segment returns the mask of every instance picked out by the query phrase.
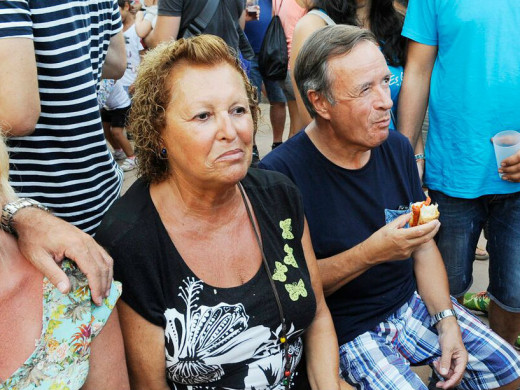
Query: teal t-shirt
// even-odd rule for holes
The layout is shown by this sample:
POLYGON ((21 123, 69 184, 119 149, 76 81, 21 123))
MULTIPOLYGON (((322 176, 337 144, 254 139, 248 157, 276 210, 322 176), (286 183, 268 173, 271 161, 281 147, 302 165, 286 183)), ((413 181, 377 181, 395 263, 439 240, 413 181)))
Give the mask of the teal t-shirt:
POLYGON ((438 46, 438 53, 432 73, 430 92, 430 127, 426 147, 426 165, 425 182, 429 188, 441 191, 453 197, 474 198, 488 194, 506 194, 520 191, 520 183, 510 183, 499 179, 491 137, 502 130, 520 130, 520 2, 516 0, 410 0, 402 35, 423 44, 438 46))

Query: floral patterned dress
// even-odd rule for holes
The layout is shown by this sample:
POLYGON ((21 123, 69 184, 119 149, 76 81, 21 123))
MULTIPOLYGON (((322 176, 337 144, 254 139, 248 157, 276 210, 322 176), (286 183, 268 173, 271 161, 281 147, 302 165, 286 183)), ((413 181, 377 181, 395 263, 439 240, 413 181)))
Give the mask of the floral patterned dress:
POLYGON ((45 277, 43 283, 43 314, 42 333, 40 339, 36 341, 35 350, 25 363, 0 385, 0 390, 76 390, 81 388, 87 377, 89 369, 90 345, 93 339, 101 330, 107 321, 121 292, 121 285, 117 282, 113 283, 109 297, 104 300, 104 304, 100 307, 95 306, 91 301, 91 295, 86 276, 69 261, 64 261, 62 267, 71 282, 71 291, 68 295, 61 294, 45 277))

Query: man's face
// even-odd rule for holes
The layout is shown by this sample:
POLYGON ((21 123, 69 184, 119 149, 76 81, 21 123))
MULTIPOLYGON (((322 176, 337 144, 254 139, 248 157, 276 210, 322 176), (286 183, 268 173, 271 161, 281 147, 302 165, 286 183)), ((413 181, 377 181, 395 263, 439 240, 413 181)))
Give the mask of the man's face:
POLYGON ((390 95, 389 85, 391 73, 379 48, 373 43, 367 41, 357 44, 349 54, 331 58, 328 67, 332 93, 335 101, 334 105, 328 105, 328 116, 333 129, 339 138, 360 150, 366 150, 374 148, 384 142, 388 136, 388 129, 390 122, 390 110, 393 104, 390 95))

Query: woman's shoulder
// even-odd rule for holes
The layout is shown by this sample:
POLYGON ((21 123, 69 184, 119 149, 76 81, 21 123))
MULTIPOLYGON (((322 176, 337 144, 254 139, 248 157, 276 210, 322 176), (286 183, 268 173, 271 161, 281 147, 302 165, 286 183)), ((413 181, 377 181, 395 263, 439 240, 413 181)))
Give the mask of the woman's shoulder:
POLYGON ((118 239, 137 226, 143 223, 143 219, 151 218, 153 214, 149 212, 150 208, 153 204, 150 197, 149 190, 149 183, 141 179, 137 179, 132 185, 125 194, 112 205, 104 216, 101 224, 96 232, 96 240, 102 245, 108 245, 108 243, 118 239))
POLYGON ((245 187, 260 189, 265 189, 269 190, 274 188, 287 189, 296 189, 296 187, 292 181, 288 177, 283 174, 279 172, 262 169, 250 168, 246 176, 242 182, 245 187))
POLYGON ((326 21, 320 16, 313 13, 307 13, 297 22, 294 32, 294 36, 298 35, 300 37, 306 37, 310 35, 315 31, 327 25, 326 21))

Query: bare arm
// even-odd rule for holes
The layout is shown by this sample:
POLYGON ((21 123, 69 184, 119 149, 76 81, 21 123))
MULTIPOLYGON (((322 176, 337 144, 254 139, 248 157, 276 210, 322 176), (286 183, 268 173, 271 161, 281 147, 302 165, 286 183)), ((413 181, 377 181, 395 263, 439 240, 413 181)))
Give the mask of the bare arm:
POLYGON ((244 30, 246 21, 246 10, 244 9, 241 14, 238 20, 239 25, 242 30, 244 30))
POLYGON ((156 24, 154 29, 150 33, 145 40, 146 45, 150 48, 154 48, 155 47, 162 42, 176 39, 178 35, 180 27, 181 20, 181 16, 172 16, 158 15, 156 24))
POLYGON ((318 263, 326 297, 331 294, 375 265, 392 260, 401 260, 409 258, 417 247, 431 240, 437 232, 440 225, 437 219, 426 224, 405 229, 404 228, 410 217, 409 213, 394 220, 377 231, 364 241, 350 249, 328 258, 320 259, 318 263))
POLYGON ((34 130, 40 114, 40 104, 34 46, 32 39, 24 38, 7 38, 0 41, 0 133, 6 136, 22 136, 31 134, 34 130))
POLYGON ((166 380, 166 366, 165 353, 164 332, 163 328, 150 323, 142 317, 123 301, 119 300, 118 304, 119 314, 123 336, 131 385, 131 390, 169 390, 166 380))
MULTIPOLYGON (((449 293, 448 281, 442 257, 433 239, 418 247, 413 253, 414 263, 414 270, 417 282, 418 290, 430 314, 433 315, 444 310, 453 308, 449 293)), ((454 317, 449 317, 442 320, 436 325, 439 335, 439 341, 442 353, 441 360, 434 363, 435 367, 446 380, 436 386, 444 389, 451 388, 460 383, 466 367, 468 357, 461 336, 459 325, 454 317)))
POLYGON ((123 343, 117 310, 115 307, 103 329, 92 342, 91 347, 90 366, 88 378, 81 390, 126 390, 130 389, 124 353, 123 343))
POLYGON ((24 208, 15 214, 13 224, 19 236, 18 243, 21 253, 63 293, 67 293, 70 289, 70 282, 68 278, 58 265, 65 257, 74 261, 83 273, 87 276, 92 293, 92 299, 98 305, 102 305, 102 298, 109 295, 113 275, 112 268, 113 262, 111 257, 95 242, 93 238, 76 227, 44 211, 33 208, 24 208))
POLYGON ((307 358, 307 364, 309 381, 313 390, 318 389, 339 389, 339 367, 337 338, 330 313, 325 301, 320 277, 314 252, 312 246, 308 229, 306 220, 302 240, 302 244, 308 269, 310 274, 313 290, 316 297, 317 308, 315 317, 305 334, 305 354, 307 358))
POLYGON ((296 84, 294 77, 295 64, 299 53, 305 41, 312 33, 325 26, 325 22, 320 17, 313 15, 305 15, 296 25, 294 30, 291 51, 291 56, 289 60, 289 66, 292 71, 291 74, 291 80, 295 94, 300 121, 301 128, 307 126, 312 120, 304 104, 296 84))
POLYGON ((136 32, 139 37, 144 39, 152 30, 152 23, 149 21, 144 19, 144 12, 142 11, 138 11, 135 18, 135 28, 136 32))
POLYGON ((421 133, 421 129, 428 103, 430 87, 430 81, 433 67, 437 53, 437 46, 431 46, 418 43, 410 39, 408 48, 407 59, 402 86, 399 97, 398 117, 399 121, 398 125, 399 131, 409 138, 411 144, 414 150, 421 133))
POLYGON ((125 45, 124 36, 122 31, 111 37, 105 61, 103 65, 102 72, 102 77, 105 79, 112 79, 116 80, 122 77, 126 69, 127 62, 125 45))

